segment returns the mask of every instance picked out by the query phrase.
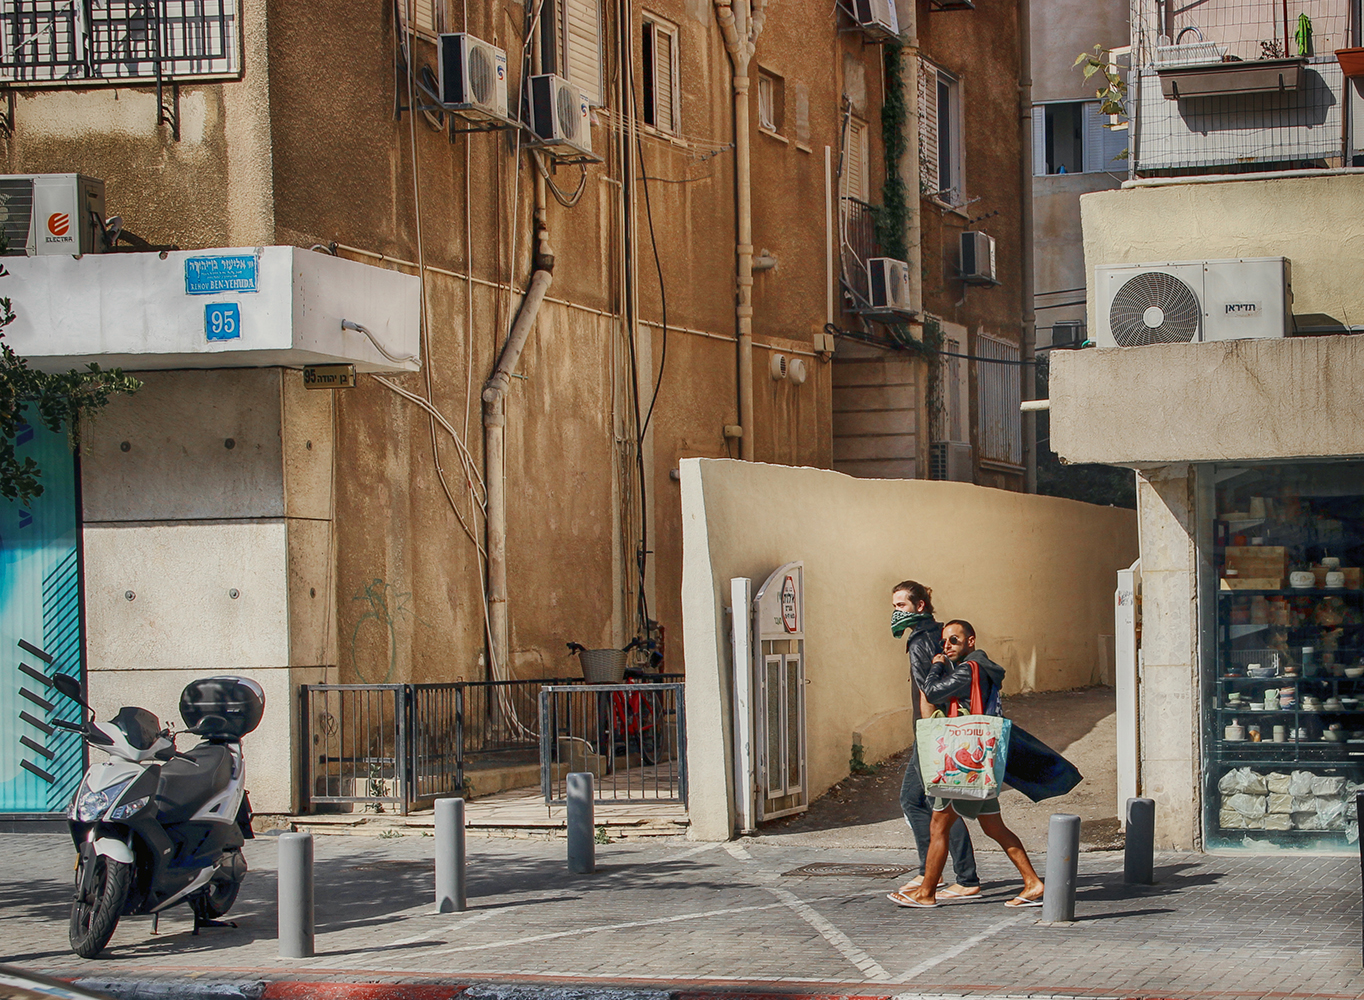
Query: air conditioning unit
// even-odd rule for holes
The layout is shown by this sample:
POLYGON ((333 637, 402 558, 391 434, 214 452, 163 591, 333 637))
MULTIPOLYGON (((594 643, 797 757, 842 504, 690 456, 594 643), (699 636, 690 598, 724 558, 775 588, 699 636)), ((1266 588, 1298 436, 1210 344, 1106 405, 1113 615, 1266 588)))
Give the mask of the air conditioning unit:
POLYGON ((881 40, 898 38, 900 32, 894 0, 853 0, 854 11, 860 26, 867 35, 881 40))
POLYGON ((995 240, 985 233, 974 231, 965 231, 960 234, 960 276, 966 283, 994 285, 998 283, 996 276, 996 259, 995 240))
POLYGON ((541 142, 558 156, 571 156, 574 152, 592 156, 590 105, 582 91, 567 80, 551 73, 532 77, 530 81, 530 114, 532 130, 541 142))
POLYGON ((454 33, 439 35, 438 102, 445 108, 468 120, 508 122, 507 60, 505 51, 466 33, 454 33))
POLYGON ((1291 267, 1288 258, 1271 257, 1095 267, 1097 326, 1093 339, 1098 347, 1130 347, 1157 344, 1285 337, 1291 329, 1291 267))
POLYGON ((3 253, 7 255, 75 255, 104 252, 103 226, 105 207, 105 189, 103 180, 73 174, 0 175, 0 229, 4 238, 3 253))
POLYGON ((883 312, 909 317, 913 316, 910 306, 909 272, 907 263, 895 258, 868 258, 867 264, 870 311, 883 312))
POLYGON ((973 482, 972 454, 970 443, 948 441, 931 443, 929 479, 939 481, 973 482))

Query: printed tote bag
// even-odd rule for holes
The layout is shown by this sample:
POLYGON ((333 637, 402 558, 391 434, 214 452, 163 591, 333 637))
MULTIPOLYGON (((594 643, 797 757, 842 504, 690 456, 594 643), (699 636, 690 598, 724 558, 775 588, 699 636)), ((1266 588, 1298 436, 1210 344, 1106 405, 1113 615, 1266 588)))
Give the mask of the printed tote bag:
POLYGON ((984 714, 977 664, 973 661, 969 715, 960 715, 957 700, 953 698, 947 718, 937 711, 933 717, 919 720, 916 725, 916 751, 926 794, 937 798, 980 801, 999 796, 1004 781, 1011 724, 1009 719, 984 714))

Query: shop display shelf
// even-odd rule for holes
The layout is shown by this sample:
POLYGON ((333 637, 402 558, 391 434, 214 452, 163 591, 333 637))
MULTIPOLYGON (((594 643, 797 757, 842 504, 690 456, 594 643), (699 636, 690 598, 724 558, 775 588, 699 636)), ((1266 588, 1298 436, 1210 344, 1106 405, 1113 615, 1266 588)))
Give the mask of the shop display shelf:
POLYGON ((1288 597, 1297 596, 1315 597, 1344 596, 1364 597, 1364 589, 1356 588, 1296 588, 1289 587, 1278 589, 1253 589, 1219 590, 1215 592, 1222 598, 1284 596, 1288 597))

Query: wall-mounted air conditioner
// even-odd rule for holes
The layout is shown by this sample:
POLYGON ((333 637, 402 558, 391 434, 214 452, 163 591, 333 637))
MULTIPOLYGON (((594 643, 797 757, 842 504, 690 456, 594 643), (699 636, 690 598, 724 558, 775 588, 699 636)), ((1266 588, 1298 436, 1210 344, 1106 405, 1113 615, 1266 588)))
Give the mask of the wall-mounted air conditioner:
POLYGON ((897 38, 900 32, 895 4, 895 0, 853 0, 853 9, 860 26, 868 36, 881 40, 897 38))
POLYGON ((557 75, 545 74, 531 78, 530 113, 532 130, 541 142, 557 156, 570 156, 576 153, 592 156, 590 109, 589 101, 578 87, 557 75))
POLYGON ((0 175, 0 227, 4 240, 3 253, 7 255, 79 255, 104 252, 103 225, 105 218, 105 186, 103 180, 72 174, 0 175))
POLYGON ((1156 344, 1285 337, 1290 331, 1292 299, 1290 261, 1282 257, 1195 261, 1095 267, 1097 323, 1093 341, 1100 347, 1129 347, 1156 344))
POLYGON ((503 50, 466 33, 454 33, 439 35, 439 62, 438 81, 439 101, 442 106, 468 120, 508 122, 507 58, 503 50))
POLYGON ((998 284, 996 276, 996 257, 995 240, 985 233, 974 231, 965 231, 960 234, 960 276, 966 283, 991 285, 998 284))
POLYGON ((867 264, 869 297, 871 311, 898 314, 908 317, 913 315, 910 304, 909 270, 906 262, 891 258, 869 258, 867 264))
POLYGON ((931 445, 929 479, 939 481, 973 482, 972 453, 971 444, 962 442, 936 442, 931 445))

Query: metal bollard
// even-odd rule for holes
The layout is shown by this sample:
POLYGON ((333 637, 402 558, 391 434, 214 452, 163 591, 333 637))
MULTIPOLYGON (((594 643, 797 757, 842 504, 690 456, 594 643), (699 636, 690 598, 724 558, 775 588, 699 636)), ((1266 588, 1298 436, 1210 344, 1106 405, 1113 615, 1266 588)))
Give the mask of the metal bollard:
POLYGON ((437 913, 461 912, 467 909, 465 881, 465 801, 461 798, 440 798, 435 801, 435 888, 437 913))
MULTIPOLYGON (((1364 790, 1358 790, 1356 793, 1356 823, 1357 829, 1360 819, 1364 818, 1364 790)), ((1364 879, 1364 837, 1359 838, 1360 844, 1361 872, 1362 879, 1364 879)), ((1362 906, 1364 906, 1364 900, 1362 900, 1362 906)))
POLYGON ((278 923, 279 957, 284 958, 309 958, 314 956, 315 923, 313 865, 313 836, 307 833, 286 833, 279 836, 278 891, 278 923))
POLYGON ((1125 884, 1149 885, 1154 883, 1153 860, 1155 805, 1154 800, 1149 798, 1128 798, 1126 806, 1127 811, 1125 834, 1124 879, 1125 884))
POLYGON ((566 779, 567 789, 567 856, 569 872, 577 874, 589 874, 595 871, 594 795, 593 776, 590 772, 568 774, 566 779))
POLYGON ((1053 814, 1050 819, 1044 895, 1041 921, 1046 922, 1072 922, 1075 918, 1075 898, 1081 821, 1079 816, 1066 814, 1053 814))

